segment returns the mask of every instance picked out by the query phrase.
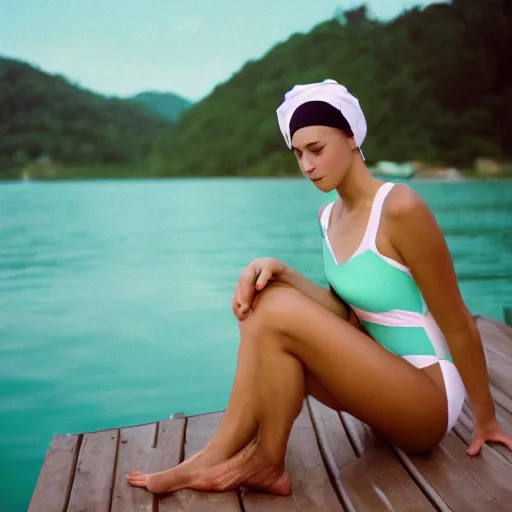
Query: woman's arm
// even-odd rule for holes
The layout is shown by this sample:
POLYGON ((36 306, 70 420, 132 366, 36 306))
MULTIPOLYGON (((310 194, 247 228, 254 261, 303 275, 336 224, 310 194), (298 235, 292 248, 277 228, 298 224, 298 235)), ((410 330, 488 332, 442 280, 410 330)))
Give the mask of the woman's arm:
MULTIPOLYGON (((359 320, 355 314, 330 286, 326 289, 315 283, 285 263, 274 258, 259 258, 250 263, 243 271, 235 290, 232 301, 232 310, 239 320, 246 318, 258 293, 262 291, 265 287, 271 281, 291 286, 310 298, 349 322, 356 327, 362 329, 359 320)), ((318 212, 319 221, 325 205, 318 212)))
POLYGON ((489 380, 484 353, 478 329, 461 296, 452 260, 442 232, 434 216, 422 198, 406 185, 396 186, 385 209, 393 245, 411 271, 412 276, 420 290, 430 311, 446 339, 454 362, 464 382, 473 410, 476 423, 483 425, 495 420, 495 409, 489 386, 489 380))
POLYGON ((283 264, 283 270, 279 275, 277 281, 288 285, 300 291, 312 299, 346 320, 349 318, 349 309, 343 300, 336 294, 332 288, 326 289, 315 283, 286 264, 283 264))
POLYGON ((265 288, 269 282, 279 283, 293 287, 336 314, 349 321, 354 325, 358 327, 358 320, 355 314, 350 315, 347 306, 335 293, 332 289, 326 289, 315 283, 298 272, 285 263, 274 258, 258 258, 245 267, 237 283, 232 299, 232 310, 236 317, 241 321, 245 319, 254 306, 257 297, 265 288))

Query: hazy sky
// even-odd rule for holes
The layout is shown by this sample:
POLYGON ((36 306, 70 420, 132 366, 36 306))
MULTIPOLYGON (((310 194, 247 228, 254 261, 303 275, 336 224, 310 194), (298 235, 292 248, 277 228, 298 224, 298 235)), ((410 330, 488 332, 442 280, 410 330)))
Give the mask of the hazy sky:
MULTIPOLYGON (((126 96, 145 90, 171 91, 195 101, 207 95, 217 83, 227 81, 248 59, 259 59, 277 43, 297 32, 307 32, 315 25, 333 16, 337 8, 349 9, 363 2, 352 0, 181 0, 54 0, 0 0, 0 54, 34 63, 45 71, 64 75, 74 82, 101 93, 126 96)), ((368 0, 366 4, 376 18, 391 19, 408 7, 434 2, 417 0, 368 0)))

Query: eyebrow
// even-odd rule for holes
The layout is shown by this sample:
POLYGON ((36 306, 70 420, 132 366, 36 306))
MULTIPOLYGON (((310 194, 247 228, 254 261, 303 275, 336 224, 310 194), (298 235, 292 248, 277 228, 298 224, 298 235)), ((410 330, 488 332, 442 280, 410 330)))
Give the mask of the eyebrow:
MULTIPOLYGON (((320 142, 319 141, 316 141, 308 143, 305 147, 308 148, 315 145, 320 144, 320 142)), ((292 150, 295 150, 300 151, 300 150, 292 145, 292 150)))

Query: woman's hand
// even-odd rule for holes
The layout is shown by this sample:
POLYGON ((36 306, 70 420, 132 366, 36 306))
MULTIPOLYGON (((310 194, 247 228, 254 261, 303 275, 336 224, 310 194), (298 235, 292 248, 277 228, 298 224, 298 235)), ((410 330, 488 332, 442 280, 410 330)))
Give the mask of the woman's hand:
POLYGON ((467 455, 474 456, 479 454, 482 446, 486 442, 492 442, 501 443, 508 447, 508 449, 512 451, 512 436, 508 435, 495 418, 486 424, 475 424, 471 443, 467 450, 467 455))
POLYGON ((232 309, 235 316, 240 321, 246 318, 253 305, 253 301, 257 293, 262 291, 270 280, 276 280, 283 271, 285 267, 284 263, 274 258, 260 258, 255 260, 245 267, 237 283, 232 300, 232 309))

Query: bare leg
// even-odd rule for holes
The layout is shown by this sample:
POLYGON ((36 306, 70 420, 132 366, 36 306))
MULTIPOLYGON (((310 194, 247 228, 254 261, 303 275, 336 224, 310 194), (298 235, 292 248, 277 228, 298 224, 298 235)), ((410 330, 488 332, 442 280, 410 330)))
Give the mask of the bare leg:
POLYGON ((260 374, 258 381, 259 398, 254 409, 260 427, 258 437, 240 452, 227 461, 190 476, 189 480, 180 482, 161 479, 161 474, 135 476, 130 483, 158 492, 169 491, 182 487, 201 489, 222 490, 244 485, 257 487, 279 494, 289 493, 289 481, 284 469, 284 455, 291 426, 300 406, 304 392, 303 364, 308 369, 343 408, 381 432, 398 446, 411 451, 423 451, 434 447, 444 435, 447 418, 446 398, 442 386, 425 373, 387 351, 348 323, 292 289, 270 288, 251 316, 244 323, 243 343, 251 343, 256 351, 260 374))
MULTIPOLYGON (((284 457, 286 450, 286 444, 292 424, 300 411, 305 393, 304 371, 300 361, 286 353, 277 349, 277 345, 272 338, 272 332, 263 333, 260 329, 255 329, 248 323, 249 327, 241 326, 242 339, 240 353, 249 355, 257 369, 257 378, 253 383, 251 395, 254 399, 241 407, 240 411, 245 411, 261 425, 257 436, 248 444, 244 443, 245 448, 236 456, 254 461, 254 456, 259 457, 260 449, 255 453, 255 447, 266 447, 268 456, 261 457, 261 461, 266 467, 254 467, 254 474, 252 480, 245 483, 276 494, 288 494, 290 490, 290 480, 284 469, 284 457), (275 456, 275 464, 268 464, 269 458, 275 456), (265 420, 268 415, 275 417, 273 422, 265 420), (277 445, 273 443, 273 439, 278 439, 277 445)), ((218 488, 232 488, 230 483, 234 476, 232 471, 226 471, 226 481, 218 482, 215 473, 214 478, 203 478, 206 466, 201 466, 196 463, 185 471, 177 472, 177 468, 149 475, 135 474, 128 481, 133 485, 142 485, 154 492, 171 492, 182 487, 199 489, 218 488)), ((231 429, 236 433, 237 425, 227 425, 226 431, 231 429)), ((238 411, 233 409, 234 417, 238 411)))
MULTIPOLYGON (((175 487, 187 482, 198 472, 227 460, 248 445, 258 433, 258 423, 255 400, 271 403, 284 385, 290 390, 296 390, 297 410, 294 417, 298 414, 303 397, 310 394, 329 407, 340 410, 340 405, 315 376, 303 368, 299 361, 295 361, 290 376, 290 382, 286 383, 285 366, 280 367, 277 362, 281 359, 278 354, 274 360, 262 359, 259 353, 261 349, 256 338, 266 338, 247 323, 242 323, 240 327, 241 337, 236 375, 228 406, 219 427, 204 449, 186 461, 173 468, 154 474, 144 474, 134 470, 127 476, 129 483, 135 485, 148 483, 148 479, 151 475, 153 481, 171 482, 175 487), (256 392, 262 382, 271 382, 271 375, 280 375, 280 382, 272 384, 272 389, 263 389, 263 398, 256 392), (263 376, 269 374, 269 379, 263 376), (261 367, 264 362, 265 369, 261 367)), ((282 410, 282 406, 276 405, 276 411, 282 410)), ((282 400, 287 404, 288 394, 282 400)))
POLYGON ((245 343, 242 340, 239 348, 236 375, 227 408, 218 429, 201 452, 201 457, 203 461, 203 466, 213 465, 229 458, 250 442, 257 435, 258 425, 255 415, 254 408, 255 384, 259 371, 255 348, 252 344, 245 343))
MULTIPOLYGON (((253 403, 257 396, 253 389, 262 382, 262 375, 261 360, 258 360, 256 347, 251 343, 244 342, 244 331, 246 340, 249 334, 242 324, 241 327, 242 340, 239 351, 237 371, 228 406, 219 427, 204 449, 200 453, 203 462, 201 467, 207 467, 228 459, 248 444, 258 434, 258 423, 253 403)), ((341 410, 341 405, 329 392, 313 374, 302 367, 302 377, 305 381, 304 397, 310 395, 314 397, 322 403, 336 410, 341 410)), ((279 367, 276 373, 279 374, 279 367)))
MULTIPOLYGON (((252 342, 247 343, 247 337, 252 335, 241 325, 242 340, 240 345, 237 370, 232 392, 227 409, 217 430, 206 446, 200 453, 203 468, 213 465, 228 459, 248 444, 258 434, 258 424, 254 402, 258 397, 254 390, 261 383, 263 374, 267 372, 261 368, 262 362, 257 349, 252 342)), ((329 392, 314 375, 298 364, 301 368, 301 378, 305 381, 301 388, 304 390, 303 397, 310 395, 314 397, 322 403, 336 410, 341 410, 341 406, 329 392)), ((282 373, 282 369, 276 367, 276 374, 282 373)), ((264 401, 276 396, 271 394, 270 398, 265 396, 264 401)))
POLYGON ((173 485, 179 485, 190 480, 192 474, 197 471, 214 465, 228 459, 251 441, 257 433, 258 426, 254 411, 254 385, 258 369, 258 360, 254 345, 241 342, 238 355, 238 361, 234 384, 228 405, 220 426, 210 440, 205 448, 186 461, 173 468, 157 473, 146 475, 137 471, 132 471, 127 476, 128 482, 133 485, 137 485, 142 482, 148 483, 148 487, 154 488, 149 482, 149 476, 154 481, 173 482, 173 485))
POLYGON ((293 423, 300 412, 305 394, 304 368, 298 359, 281 348, 279 338, 283 336, 270 329, 261 328, 254 330, 249 329, 245 331, 244 342, 253 344, 259 350, 259 378, 258 385, 259 391, 255 409, 260 427, 256 438, 232 458, 196 475, 191 484, 197 489, 225 490, 233 489, 241 485, 279 495, 288 495, 291 491, 291 482, 284 463, 288 439, 293 423))
POLYGON ((153 476, 153 480, 164 480, 178 485, 183 482, 189 481, 193 473, 219 463, 228 459, 248 444, 257 435, 258 427, 254 409, 255 385, 259 371, 259 363, 257 353, 253 344, 243 342, 242 336, 238 356, 237 368, 233 387, 228 405, 218 429, 209 441, 206 447, 189 459, 174 467, 162 472, 149 475, 136 471, 131 471, 127 477, 129 483, 137 485, 140 481, 146 482, 148 476, 153 476))
POLYGON ((208 490, 225 490, 243 486, 253 487, 277 494, 290 493, 290 481, 284 469, 284 459, 290 430, 300 408, 304 386, 302 364, 317 376, 319 381, 346 410, 383 433, 389 440, 408 452, 425 452, 436 446, 444 436, 447 419, 447 404, 442 382, 438 384, 426 370, 419 370, 397 356, 390 353, 348 324, 321 311, 311 301, 292 290, 267 293, 266 304, 252 320, 257 335, 249 337, 260 350, 261 392, 259 406, 256 410, 260 428, 256 439, 235 456, 197 475, 188 484, 194 488, 208 490), (318 317, 313 323, 305 313, 318 317))

